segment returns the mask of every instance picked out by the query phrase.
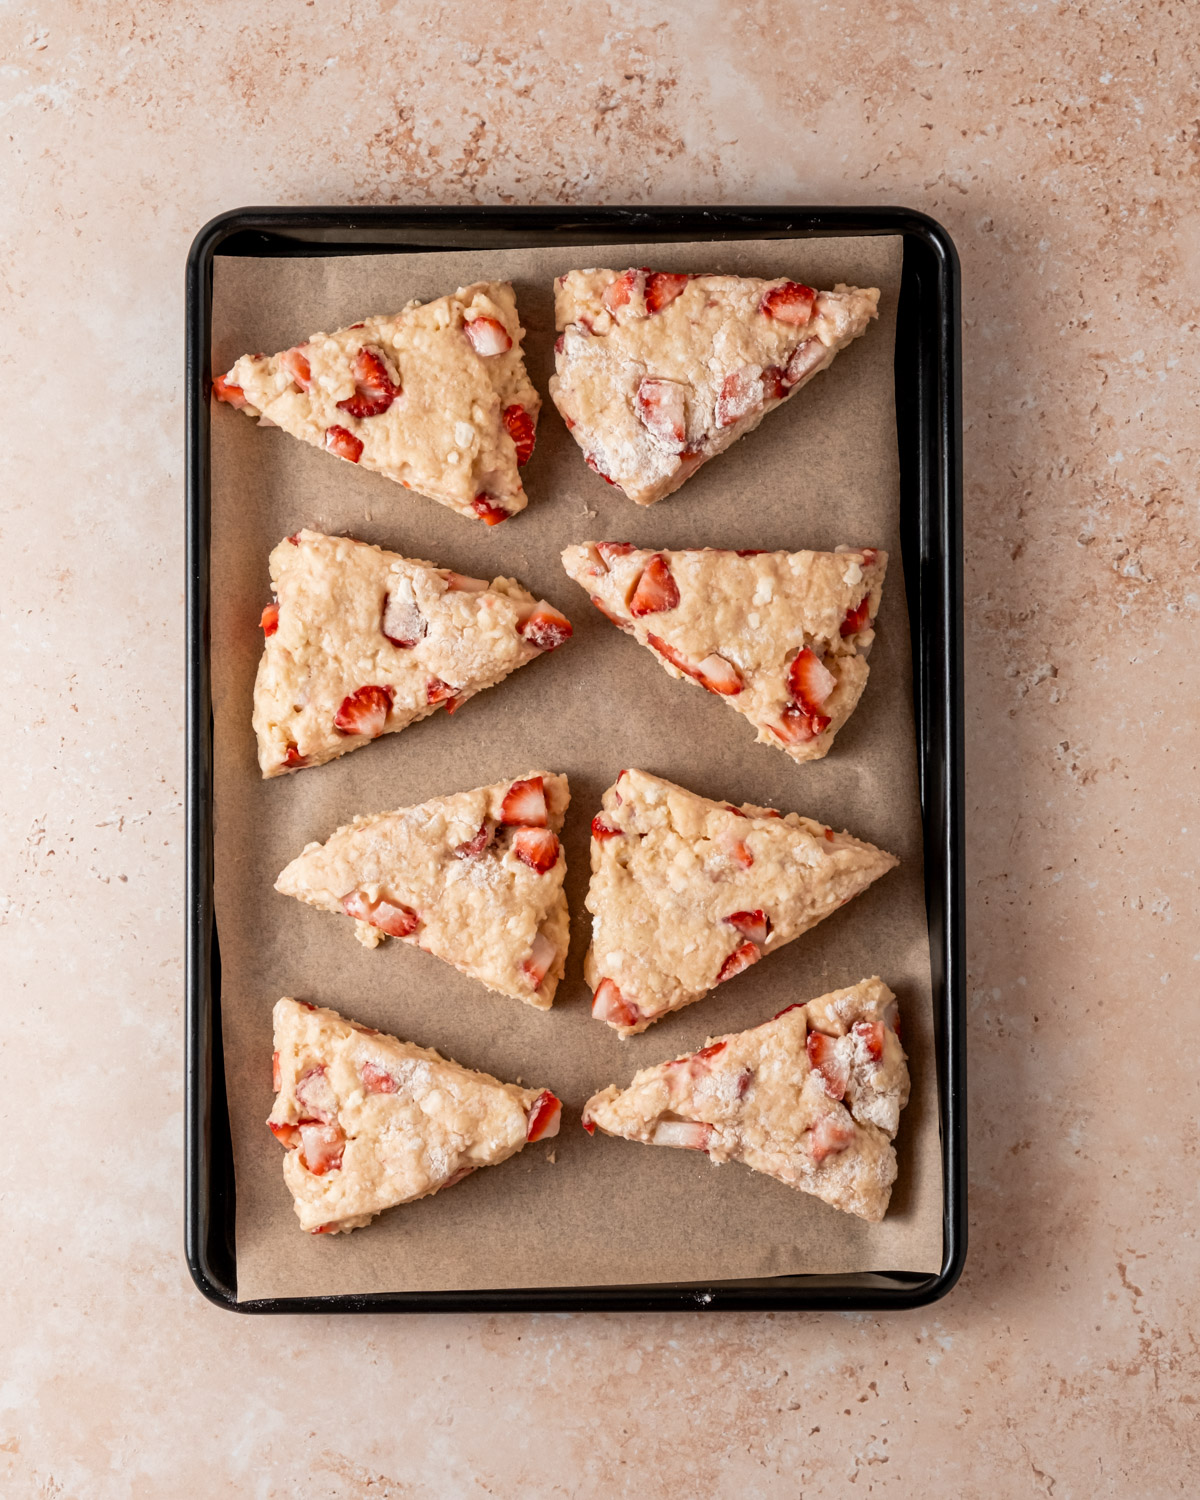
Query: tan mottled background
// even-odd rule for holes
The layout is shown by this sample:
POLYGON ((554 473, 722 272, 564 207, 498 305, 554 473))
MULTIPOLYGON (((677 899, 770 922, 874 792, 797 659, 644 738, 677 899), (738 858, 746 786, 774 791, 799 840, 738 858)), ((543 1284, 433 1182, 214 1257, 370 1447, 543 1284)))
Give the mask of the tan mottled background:
POLYGON ((1197 617, 1200 607, 1196 472, 1200 13, 1186 4, 662 3, 397 4, 112 2, 0 5, 0 407, 4 840, 0 844, 4 1102, 0 1491, 5 1497, 570 1497, 1192 1495, 1200 1484, 1197 1203, 1197 617), (210 215, 244 202, 899 202, 933 213, 957 239, 964 267, 972 1254, 950 1299, 916 1315, 243 1320, 209 1307, 191 1287, 182 1259, 182 269, 190 238, 210 215))

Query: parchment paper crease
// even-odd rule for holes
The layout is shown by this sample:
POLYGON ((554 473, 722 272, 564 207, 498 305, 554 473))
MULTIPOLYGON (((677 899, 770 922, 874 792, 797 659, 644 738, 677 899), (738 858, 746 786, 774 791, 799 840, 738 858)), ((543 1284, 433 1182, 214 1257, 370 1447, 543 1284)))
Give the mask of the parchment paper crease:
POLYGON ((216 892, 225 1059, 237 1180, 237 1270, 239 1298, 406 1290, 641 1283, 865 1270, 936 1271, 942 1258, 940 1156, 907 619, 900 554, 892 361, 902 242, 892 237, 288 259, 216 258, 213 369, 222 372, 244 351, 268 351, 485 277, 515 282, 531 376, 544 396, 553 362, 552 277, 574 266, 615 265, 789 276, 822 287, 839 281, 882 287, 881 319, 809 387, 665 502, 640 510, 590 472, 547 398, 526 479, 529 509, 493 531, 223 407, 214 410, 211 635, 216 764, 216 892), (588 826, 604 787, 633 764, 717 798, 766 804, 820 818, 898 853, 903 865, 823 924, 703 1001, 624 1044, 591 1017, 581 970, 587 939, 588 826), (263 783, 249 721, 271 547, 303 525, 354 536, 476 576, 508 575, 560 606, 576 626, 573 640, 448 717, 442 713, 327 766, 263 783), (877 972, 899 993, 914 1092, 898 1133, 899 1177, 886 1222, 873 1227, 733 1164, 714 1169, 703 1156, 585 1135, 578 1110, 592 1091, 721 1033, 760 1023, 785 1006, 877 972), (887 547, 891 557, 866 695, 825 761, 802 766, 754 740, 750 726, 715 697, 667 677, 650 654, 608 624, 560 569, 562 546, 593 537, 666 547, 832 548, 840 542, 887 547), (277 872, 304 845, 352 818, 535 769, 567 772, 573 797, 565 834, 573 933, 566 977, 548 1014, 495 995, 428 955, 396 942, 367 952, 345 923, 273 892, 277 872), (284 993, 307 999, 506 1079, 552 1088, 566 1103, 561 1135, 432 1198, 392 1211, 353 1236, 309 1237, 299 1230, 281 1174, 281 1149, 263 1124, 271 1105, 271 1005, 284 993))

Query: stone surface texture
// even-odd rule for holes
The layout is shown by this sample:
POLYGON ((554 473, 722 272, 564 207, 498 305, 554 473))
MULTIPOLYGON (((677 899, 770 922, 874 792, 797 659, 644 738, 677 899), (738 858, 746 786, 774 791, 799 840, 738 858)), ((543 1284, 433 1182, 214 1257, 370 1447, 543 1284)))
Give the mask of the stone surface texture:
POLYGON ((957 4, 643 3, 407 4, 44 2, 0 5, 2 606, 5 743, 0 899, 6 1112, 0 1493, 22 1497, 301 1497, 869 1495, 1195 1495, 1200 1457, 1197 1208, 1197 620, 1200 604, 1196 503, 1200 19, 1183 0, 957 4), (182 266, 193 233, 214 213, 243 203, 584 203, 904 203, 939 217, 959 243, 964 271, 972 1253, 950 1299, 913 1315, 238 1319, 201 1300, 182 1262, 183 627, 182 266))

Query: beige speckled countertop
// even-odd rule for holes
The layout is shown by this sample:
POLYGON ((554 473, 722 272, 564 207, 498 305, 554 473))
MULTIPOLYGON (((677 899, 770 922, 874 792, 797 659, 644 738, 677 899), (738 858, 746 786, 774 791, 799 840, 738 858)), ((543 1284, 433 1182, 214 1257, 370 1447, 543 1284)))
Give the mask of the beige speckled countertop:
POLYGON ((437 3, 46 3, 0 9, 2 582, 5 751, 0 907, 6 1093, 0 1490, 5 1497, 586 1497, 1176 1495, 1195 1494, 1200 1443, 1196 1136, 1198 577, 1196 367, 1200 22, 1185 3, 790 6, 778 0, 497 5, 484 12, 437 3), (957 239, 964 268, 972 1253, 959 1289, 928 1312, 903 1315, 241 1320, 202 1301, 182 1262, 182 271, 191 236, 213 214, 243 202, 898 202, 933 213, 957 239))

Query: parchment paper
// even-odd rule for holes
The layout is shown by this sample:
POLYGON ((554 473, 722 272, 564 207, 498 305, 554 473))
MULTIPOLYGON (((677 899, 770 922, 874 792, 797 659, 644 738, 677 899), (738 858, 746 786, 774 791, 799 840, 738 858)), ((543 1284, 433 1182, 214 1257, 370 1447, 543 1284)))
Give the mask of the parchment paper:
POLYGON ((940 1155, 907 618, 900 553, 892 362, 901 255, 899 238, 824 239, 288 259, 215 259, 213 370, 225 370, 242 352, 280 350, 311 335, 491 276, 515 282, 530 374, 544 397, 553 358, 552 277, 574 266, 615 265, 789 276, 822 287, 838 282, 882 287, 881 319, 810 386, 666 501, 642 510, 591 473, 547 398, 525 481, 531 504, 518 518, 491 530, 221 406, 214 411, 211 636, 215 730, 216 894, 226 1072, 236 1169, 238 1297, 410 1290, 639 1283, 872 1270, 937 1271, 942 1255, 940 1155), (581 968, 588 941, 588 827, 604 787, 633 764, 715 798, 766 804, 816 817, 898 853, 903 864, 814 930, 704 1000, 626 1043, 591 1018, 581 968), (560 607, 576 625, 573 640, 470 702, 323 767, 262 782, 249 718, 271 547, 302 526, 350 535, 475 576, 510 575, 560 607), (878 971, 898 994, 914 1089, 898 1135, 899 1175, 887 1220, 874 1227, 734 1164, 713 1168, 703 1156, 585 1135, 578 1112, 591 1092, 689 1048, 878 971), (886 547, 891 556, 866 694, 826 760, 801 766, 767 745, 719 699, 668 677, 649 653, 608 624, 560 569, 564 545, 598 537, 664 547, 833 548, 838 542, 886 547), (567 772, 573 800, 565 831, 572 932, 566 977, 549 1014, 492 993, 435 958, 396 941, 365 951, 347 923, 273 892, 277 872, 310 839, 323 839, 354 815, 399 807, 537 768, 567 772), (283 994, 305 998, 507 1080, 552 1088, 565 1102, 561 1135, 434 1197, 392 1211, 352 1236, 312 1237, 300 1232, 281 1173, 282 1151, 263 1124, 271 1106, 271 1005, 283 994))

